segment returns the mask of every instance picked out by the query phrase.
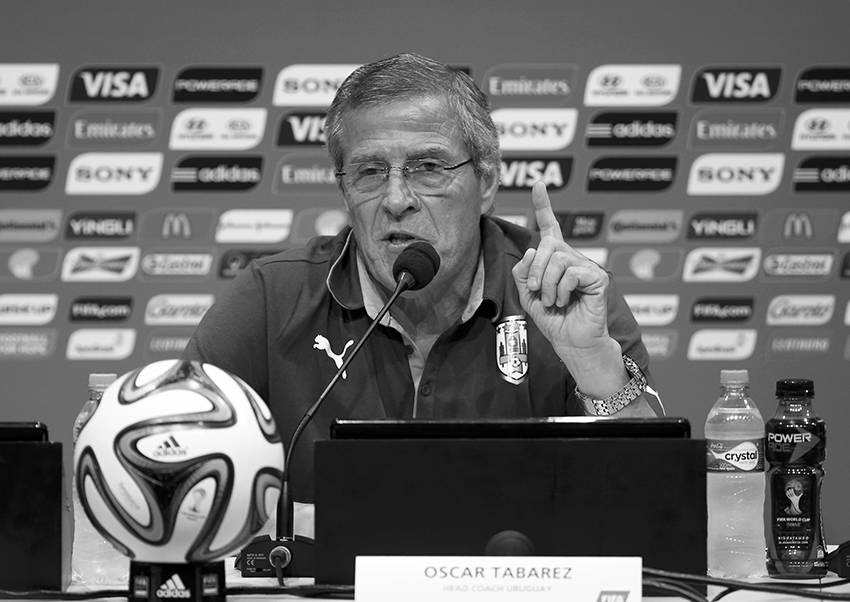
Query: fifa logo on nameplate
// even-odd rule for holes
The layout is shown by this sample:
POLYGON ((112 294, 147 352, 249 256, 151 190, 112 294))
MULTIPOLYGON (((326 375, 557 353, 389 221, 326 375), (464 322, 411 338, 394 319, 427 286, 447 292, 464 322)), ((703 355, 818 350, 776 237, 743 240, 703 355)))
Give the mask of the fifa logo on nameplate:
POLYGON ((520 316, 508 316, 496 326, 496 353, 497 365, 504 379, 513 384, 517 385, 523 382, 528 370, 528 344, 526 320, 520 316))

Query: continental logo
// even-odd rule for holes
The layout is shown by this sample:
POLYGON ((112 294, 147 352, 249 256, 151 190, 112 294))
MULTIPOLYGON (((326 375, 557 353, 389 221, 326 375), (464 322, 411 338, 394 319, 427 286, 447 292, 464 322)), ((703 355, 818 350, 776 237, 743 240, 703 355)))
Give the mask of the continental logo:
POLYGON ((692 239, 716 240, 739 239, 746 239, 753 238, 756 233, 759 216, 758 212, 712 213, 697 213, 689 219, 687 238, 692 239))
POLYGON ((604 212, 559 212, 555 211, 555 216, 559 223, 563 235, 565 239, 574 240, 589 240, 598 237, 601 232, 604 219, 604 212))
POLYGON ((69 315, 70 321, 75 322, 80 321, 113 322, 124 321, 130 318, 132 314, 133 301, 131 296, 117 296, 113 297, 105 296, 85 296, 74 299, 71 304, 69 315))
POLYGON ((749 359, 754 352, 757 338, 757 331, 753 329, 704 329, 697 331, 692 335, 688 345, 687 358, 694 361, 739 361, 749 359))
POLYGON ((69 167, 66 182, 65 193, 75 195, 143 195, 152 192, 160 181, 163 159, 163 153, 84 153, 74 158, 69 167))
POLYGON ((795 123, 791 146, 795 150, 850 150, 850 109, 811 109, 800 114, 795 123))
POLYGON ((223 279, 228 279, 235 278, 239 271, 248 266, 252 260, 279 253, 282 249, 229 249, 222 254, 219 264, 219 277, 223 279))
POLYGON ((117 102, 128 103, 143 102, 149 99, 155 94, 158 77, 159 69, 154 67, 102 67, 95 66, 83 68, 74 73, 72 78, 69 98, 71 102, 117 102))
POLYGON ((571 173, 573 161, 572 157, 563 157, 548 155, 536 155, 523 158, 501 160, 500 179, 500 186, 502 190, 515 191, 529 191, 534 183, 539 180, 544 182, 550 191, 559 190, 563 188, 568 184, 571 173))
POLYGON ((0 160, 0 191, 24 191, 29 192, 45 189, 50 183, 54 174, 55 156, 2 156, 0 160))
POLYGON ((63 261, 61 279, 68 282, 122 282, 132 279, 138 268, 140 252, 139 247, 76 247, 68 251, 63 261))
POLYGON ((587 126, 586 131, 587 143, 589 147, 604 146, 662 146, 667 144, 675 137, 677 130, 677 113, 673 111, 665 112, 609 112, 597 114, 587 126))
POLYGON ((55 330, 51 329, 21 330, 0 330, 0 359, 37 359, 52 356, 56 346, 57 334, 55 330))
POLYGON ((676 353, 679 334, 675 329, 643 329, 641 337, 649 355, 652 360, 662 360, 671 358, 676 353))
POLYGON ((85 110, 76 112, 71 120, 68 130, 68 144, 72 147, 125 150, 132 147, 148 147, 158 136, 160 131, 161 113, 160 109, 149 109, 145 110, 117 110, 108 112, 85 110))
POLYGON ((284 68, 278 73, 275 84, 273 102, 274 106, 292 106, 323 107, 329 106, 338 89, 347 76, 360 65, 354 64, 294 64, 284 68))
POLYGON ((69 337, 66 350, 66 358, 70 360, 124 360, 132 354, 135 346, 136 330, 127 328, 117 329, 87 328, 74 331, 69 337))
POLYGON ((679 296, 672 294, 650 294, 648 295, 624 295, 625 300, 637 322, 641 326, 666 326, 671 324, 676 318, 679 306, 679 296))
POLYGON ((214 295, 167 295, 163 294, 152 297, 147 303, 144 320, 146 325, 182 325, 193 326, 199 323, 214 301, 214 295))
POLYGON ((506 151, 555 151, 565 149, 572 143, 575 134, 578 109, 556 108, 506 108, 493 111, 491 115, 498 132, 501 150, 506 151))
POLYGON ((652 192, 665 190, 674 182, 677 157, 608 157, 596 160, 588 170, 588 181, 587 190, 593 192, 611 192, 615 191, 628 192, 652 192))
POLYGON ((275 190, 277 194, 284 194, 304 192, 335 192, 337 188, 337 182, 334 169, 326 153, 319 151, 303 151, 284 155, 278 165, 275 177, 275 190))
POLYGON ((172 100, 176 103, 203 103, 207 102, 224 103, 231 103, 248 102, 254 99, 260 92, 262 85, 263 69, 258 67, 195 67, 183 69, 176 77, 173 86, 173 93, 172 100))
POLYGON ((189 157, 182 159, 172 171, 171 177, 174 192, 202 192, 215 191, 236 192, 249 190, 257 185, 262 179, 263 158, 259 156, 205 156, 189 157))
POLYGON ((585 89, 584 104, 588 106, 662 106, 670 103, 678 93, 681 75, 681 66, 672 64, 637 65, 607 64, 595 68, 588 77, 585 89))
POLYGON ((0 243, 37 242, 48 242, 55 239, 58 235, 61 227, 62 209, 0 209, 0 243))
POLYGON ((689 195, 715 195, 719 196, 740 195, 765 195, 775 191, 781 181, 785 157, 780 153, 711 153, 702 155, 695 160, 690 171, 687 191, 689 195))
POLYGON ((743 282, 751 280, 757 275, 759 269, 761 257, 761 249, 757 247, 702 247, 691 250, 686 257, 683 272, 683 280, 687 282, 743 282))
POLYGON ((776 326, 823 326, 831 320, 834 312, 836 300, 834 295, 780 295, 772 299, 767 310, 766 321, 767 325, 776 326))
POLYGON ((169 147, 174 150, 248 150, 257 146, 264 136, 266 121, 266 108, 225 109, 213 108, 193 108, 182 111, 176 116, 172 125, 169 147))
POLYGON ((191 277, 203 277, 210 273, 214 256, 210 253, 150 253, 143 256, 141 263, 141 269, 143 274, 150 276, 191 277))
POLYGON ((498 107, 556 107, 566 105, 575 95, 577 71, 576 66, 567 64, 550 64, 546 65, 524 64, 496 66, 484 74, 482 86, 492 105, 498 107))
POLYGON ((811 253, 807 254, 797 253, 773 253, 766 256, 764 260, 764 271, 767 276, 784 277, 824 277, 831 274, 834 258, 832 253, 811 253))
POLYGON ((293 211, 288 209, 247 209, 243 210, 232 210, 226 211, 220 216, 215 236, 216 243, 250 243, 255 244, 276 243, 285 240, 289 235, 293 217, 293 211))
POLYGON ((683 210, 622 210, 613 214, 608 223, 608 241, 620 243, 633 242, 672 242, 678 238, 682 230, 684 215, 683 210))
POLYGON ((695 103, 761 103, 768 102, 774 98, 779 88, 781 69, 777 67, 757 67, 751 68, 717 67, 700 70, 695 76, 691 99, 695 103))
POLYGON ((850 67, 815 67, 804 71, 797 80, 795 87, 795 99, 797 103, 850 103, 850 67))
POLYGON ((101 239, 105 240, 126 239, 134 236, 136 229, 136 212, 103 212, 76 212, 69 216, 65 230, 65 238, 71 240, 94 240, 101 239))
POLYGON ((59 65, 46 63, 0 63, 0 105, 31 106, 44 104, 53 98, 57 86, 59 71, 59 65))
POLYGON ((325 113, 318 111, 293 111, 283 116, 279 126, 277 142, 277 146, 323 146, 326 142, 326 134, 324 129, 325 113))
POLYGON ((754 298, 750 297, 703 297, 694 302, 691 312, 691 321, 696 322, 741 322, 749 320, 752 316, 754 311, 754 298))
POLYGON ((690 135, 690 145, 695 148, 727 148, 731 145, 748 148, 767 148, 777 142, 784 129, 784 113, 780 110, 764 109, 762 110, 717 110, 719 111, 707 110, 699 112, 693 120, 690 135))
POLYGON ((795 190, 799 192, 845 192, 850 191, 850 156, 835 157, 831 156, 817 156, 804 159, 795 170, 793 178, 795 190))
POLYGON ((19 112, 1 111, 0 116, 0 146, 37 146, 46 143, 53 137, 55 130, 55 111, 37 111, 19 112))
POLYGON ((0 294, 0 325, 44 325, 50 323, 56 315, 58 304, 58 295, 54 294, 0 294))

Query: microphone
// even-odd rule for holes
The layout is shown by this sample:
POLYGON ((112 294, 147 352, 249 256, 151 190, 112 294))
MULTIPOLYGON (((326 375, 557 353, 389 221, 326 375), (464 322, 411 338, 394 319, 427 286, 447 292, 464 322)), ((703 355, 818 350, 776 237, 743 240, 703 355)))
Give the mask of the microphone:
POLYGON ((276 541, 264 536, 258 537, 242 550, 235 563, 243 577, 260 577, 277 576, 281 584, 285 568, 289 576, 313 576, 312 539, 294 535, 294 504, 289 489, 290 465, 293 451, 304 429, 380 321, 400 295, 407 290, 418 290, 425 287, 433 280, 440 266, 440 258, 434 247, 425 242, 417 241, 405 247, 394 262, 392 272, 397 285, 393 292, 312 406, 305 412, 295 429, 286 450, 277 515, 276 541))

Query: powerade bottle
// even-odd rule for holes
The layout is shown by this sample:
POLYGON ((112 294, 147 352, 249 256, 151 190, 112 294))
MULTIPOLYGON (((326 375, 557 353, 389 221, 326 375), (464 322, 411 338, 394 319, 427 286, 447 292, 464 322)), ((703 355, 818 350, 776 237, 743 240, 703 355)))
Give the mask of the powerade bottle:
POLYGON ((772 577, 785 578, 817 578, 827 573, 821 511, 821 488, 824 472, 822 465, 825 459, 826 436, 824 421, 813 412, 814 382, 806 379, 786 379, 777 381, 776 392, 778 403, 776 414, 767 423, 766 428, 769 494, 768 552, 767 563, 768 574, 772 577))
POLYGON ((705 422, 705 434, 707 449, 707 508, 708 512, 707 565, 709 574, 715 577, 736 578, 752 577, 764 574, 765 545, 763 511, 765 483, 764 465, 764 421, 757 407, 749 395, 749 378, 747 370, 722 370, 720 375, 721 395, 711 409, 705 422))

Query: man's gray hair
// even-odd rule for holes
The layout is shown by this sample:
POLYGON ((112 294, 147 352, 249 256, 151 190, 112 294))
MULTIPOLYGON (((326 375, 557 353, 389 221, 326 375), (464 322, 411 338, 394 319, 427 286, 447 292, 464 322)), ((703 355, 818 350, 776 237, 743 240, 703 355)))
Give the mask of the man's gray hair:
POLYGON ((325 124, 328 150, 337 170, 342 169, 343 155, 341 144, 344 116, 350 111, 361 107, 425 97, 445 98, 454 115, 463 140, 470 155, 475 173, 480 176, 492 170, 498 175, 500 156, 498 133, 490 115, 487 98, 466 72, 414 53, 403 53, 361 66, 348 76, 339 89, 327 113, 325 124))

